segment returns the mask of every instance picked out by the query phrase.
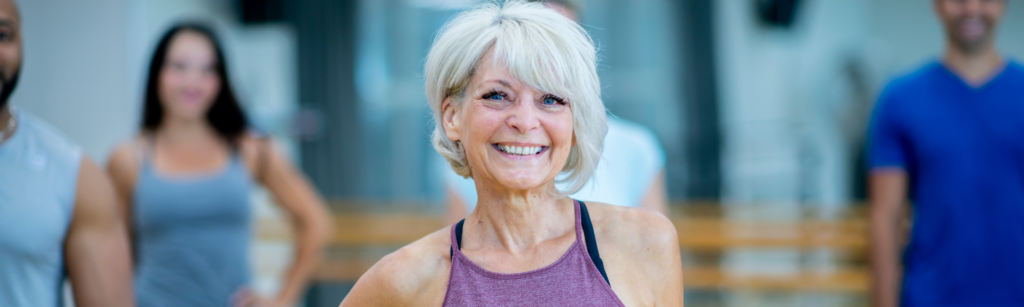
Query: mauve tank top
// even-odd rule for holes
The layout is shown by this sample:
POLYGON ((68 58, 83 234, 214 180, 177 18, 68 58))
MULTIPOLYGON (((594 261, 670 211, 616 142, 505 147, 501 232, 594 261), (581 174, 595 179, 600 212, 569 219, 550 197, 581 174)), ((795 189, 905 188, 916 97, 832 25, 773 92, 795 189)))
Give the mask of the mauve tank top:
POLYGON ((519 273, 499 273, 488 271, 476 265, 459 250, 459 246, 461 227, 453 226, 451 235, 452 245, 452 262, 448 286, 443 306, 624 306, 592 260, 584 241, 580 203, 574 200, 575 216, 576 240, 564 255, 551 265, 537 270, 519 273))

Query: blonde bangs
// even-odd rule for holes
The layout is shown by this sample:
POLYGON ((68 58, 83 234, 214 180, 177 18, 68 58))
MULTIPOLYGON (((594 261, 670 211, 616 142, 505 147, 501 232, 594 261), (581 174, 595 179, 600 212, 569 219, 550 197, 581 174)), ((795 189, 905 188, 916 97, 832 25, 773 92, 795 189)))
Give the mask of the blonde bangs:
POLYGON ((539 3, 529 3, 519 0, 513 0, 502 3, 488 3, 459 15, 442 28, 427 58, 425 72, 428 100, 435 116, 436 126, 432 137, 435 149, 444 156, 459 175, 466 177, 471 175, 461 144, 447 140, 441 121, 441 105, 445 98, 452 97, 453 107, 461 104, 466 87, 479 61, 488 52, 493 52, 491 65, 505 66, 518 81, 544 92, 559 96, 568 101, 572 113, 575 142, 557 183, 568 186, 560 194, 568 195, 580 190, 593 174, 600 159, 603 142, 607 129, 605 109, 600 97, 600 84, 596 70, 596 52, 591 38, 579 25, 539 3))

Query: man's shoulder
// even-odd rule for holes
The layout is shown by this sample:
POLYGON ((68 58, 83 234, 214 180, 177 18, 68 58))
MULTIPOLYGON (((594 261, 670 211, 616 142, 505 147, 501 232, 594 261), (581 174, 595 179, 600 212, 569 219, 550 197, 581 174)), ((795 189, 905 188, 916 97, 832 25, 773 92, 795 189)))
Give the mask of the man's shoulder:
POLYGON ((82 158, 82 151, 80 147, 69 140, 58 130, 47 123, 23 111, 18 110, 16 114, 18 123, 18 128, 13 137, 21 137, 27 140, 25 145, 29 147, 27 159, 29 164, 41 166, 50 165, 56 165, 64 169, 72 170, 76 174, 82 158))
POLYGON ((943 69, 942 64, 936 61, 929 61, 914 68, 899 74, 888 82, 883 92, 883 96, 894 97, 898 97, 906 95, 916 95, 925 92, 930 92, 928 88, 930 83, 940 74, 943 73, 943 69))
POLYGON ((1024 64, 1017 60, 1012 58, 1007 60, 1006 70, 1019 82, 1024 82, 1024 64))
POLYGON ((16 115, 19 127, 17 133, 23 133, 24 136, 33 140, 33 143, 38 145, 49 152, 60 153, 73 153, 79 158, 81 150, 79 146, 70 141, 67 137, 56 128, 26 112, 19 110, 16 115))

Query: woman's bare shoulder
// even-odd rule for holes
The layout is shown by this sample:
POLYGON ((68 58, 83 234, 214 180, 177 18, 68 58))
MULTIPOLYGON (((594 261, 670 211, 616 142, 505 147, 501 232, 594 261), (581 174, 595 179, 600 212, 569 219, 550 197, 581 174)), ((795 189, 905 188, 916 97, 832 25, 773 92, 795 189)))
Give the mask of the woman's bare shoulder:
POLYGON ((132 138, 123 141, 116 145, 108 158, 107 167, 112 176, 129 175, 135 173, 144 153, 146 143, 144 136, 140 134, 132 138))
POLYGON ((672 221, 659 212, 644 208, 624 207, 588 201, 587 205, 595 230, 595 236, 598 240, 607 242, 626 252, 638 256, 652 252, 664 253, 678 250, 678 236, 676 228, 672 221))
POLYGON ((441 305, 447 285, 447 281, 450 267, 450 227, 445 227, 384 257, 360 278, 340 306, 400 306, 423 305, 441 305))
POLYGON ((613 289, 620 298, 629 305, 681 305, 683 284, 682 279, 682 268, 677 231, 672 222, 659 212, 650 209, 621 207, 598 203, 588 203, 588 210, 591 214, 598 246, 613 289))
POLYGON ((651 209, 635 207, 626 207, 594 202, 587 202, 586 204, 595 227, 604 226, 603 228, 609 228, 608 226, 618 229, 632 235, 655 235, 670 232, 675 234, 675 228, 673 224, 669 219, 659 212, 651 209))

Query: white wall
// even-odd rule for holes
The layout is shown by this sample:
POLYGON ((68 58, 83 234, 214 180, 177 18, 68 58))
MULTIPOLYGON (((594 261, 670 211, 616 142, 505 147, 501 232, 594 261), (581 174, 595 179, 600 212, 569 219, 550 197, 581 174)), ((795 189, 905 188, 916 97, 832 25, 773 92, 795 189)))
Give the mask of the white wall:
POLYGON ((232 21, 230 0, 100 0, 84 1, 62 0, 18 1, 22 15, 25 55, 19 84, 11 99, 12 104, 41 118, 57 128, 99 163, 104 163, 114 146, 134 134, 137 130, 148 62, 157 39, 169 25, 184 18, 199 18, 216 22, 227 50, 233 81, 253 120, 274 134, 284 145, 286 151, 295 157, 295 145, 285 133, 288 118, 297 103, 297 82, 294 34, 288 27, 277 25, 244 28, 232 21))
POLYGON ((864 52, 861 44, 865 39, 865 8, 862 1, 806 1, 794 26, 788 30, 765 26, 755 18, 753 1, 725 0, 714 2, 717 58, 721 117, 723 130, 723 197, 730 202, 814 202, 835 204, 845 201, 848 191, 838 188, 845 185, 842 168, 845 150, 834 140, 841 128, 828 119, 835 117, 834 98, 829 89, 839 82, 844 62, 864 52))
POLYGON ((126 42, 127 0, 105 0, 83 1, 60 0, 19 1, 23 24, 24 58, 20 82, 11 100, 13 104, 45 120, 60 130, 69 138, 80 145, 94 160, 103 161, 114 144, 128 136, 135 122, 135 108, 130 96, 126 42))

